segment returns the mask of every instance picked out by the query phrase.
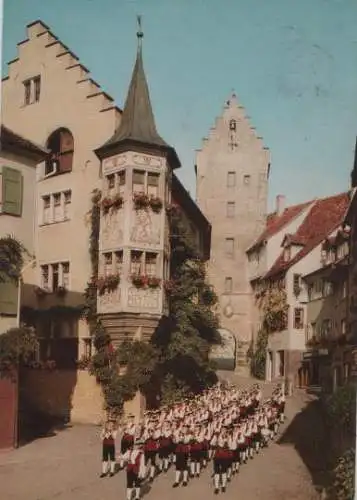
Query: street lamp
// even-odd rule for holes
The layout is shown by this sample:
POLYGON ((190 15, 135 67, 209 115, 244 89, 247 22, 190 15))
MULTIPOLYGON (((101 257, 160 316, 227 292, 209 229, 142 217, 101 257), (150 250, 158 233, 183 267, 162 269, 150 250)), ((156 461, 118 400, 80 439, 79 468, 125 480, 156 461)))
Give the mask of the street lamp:
POLYGON ((36 262, 36 259, 33 259, 25 265, 24 265, 20 271, 18 281, 18 285, 17 304, 16 323, 16 327, 18 328, 20 327, 20 323, 21 303, 22 281, 22 276, 24 272, 25 271, 30 267, 34 266, 36 262))

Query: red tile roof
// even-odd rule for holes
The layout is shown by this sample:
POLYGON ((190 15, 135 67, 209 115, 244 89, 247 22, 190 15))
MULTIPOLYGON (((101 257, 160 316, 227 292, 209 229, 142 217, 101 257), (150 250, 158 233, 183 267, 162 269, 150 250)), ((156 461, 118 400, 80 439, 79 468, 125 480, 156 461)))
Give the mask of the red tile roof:
POLYGON ((275 212, 268 215, 267 219, 266 228, 260 236, 248 250, 250 250, 264 242, 266 240, 270 238, 280 231, 287 225, 302 213, 307 207, 313 203, 313 201, 309 201, 301 204, 291 206, 286 208, 280 216, 275 212))
POLYGON ((350 203, 350 193, 346 192, 334 196, 317 200, 309 211, 304 220, 292 238, 305 246, 290 260, 286 262, 283 257, 283 251, 281 254, 268 272, 265 277, 270 277, 285 271, 309 253, 319 244, 334 230, 343 222, 350 203))

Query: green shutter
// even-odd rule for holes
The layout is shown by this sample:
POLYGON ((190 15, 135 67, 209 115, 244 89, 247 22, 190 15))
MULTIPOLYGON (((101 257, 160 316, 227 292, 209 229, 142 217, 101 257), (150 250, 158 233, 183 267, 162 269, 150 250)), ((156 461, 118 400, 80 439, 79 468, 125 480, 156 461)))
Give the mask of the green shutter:
POLYGON ((17 284, 13 282, 8 281, 0 283, 0 314, 7 315, 16 315, 17 313, 18 288, 17 284))
POLYGON ((6 214, 20 216, 22 215, 23 185, 23 177, 20 171, 9 167, 2 167, 2 212, 6 214))

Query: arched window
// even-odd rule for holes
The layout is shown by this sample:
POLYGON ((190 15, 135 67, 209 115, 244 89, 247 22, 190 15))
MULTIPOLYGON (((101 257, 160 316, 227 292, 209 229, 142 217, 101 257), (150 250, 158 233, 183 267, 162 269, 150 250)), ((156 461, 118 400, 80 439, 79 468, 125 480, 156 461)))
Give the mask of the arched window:
POLYGON ((60 128, 53 132, 50 136, 47 142, 47 147, 50 151, 50 157, 46 163, 45 174, 47 175, 51 173, 63 173, 72 171, 74 148, 74 141, 71 132, 65 128, 60 128))
POLYGON ((237 120, 231 119, 229 123, 229 129, 232 131, 236 131, 236 121, 237 120))

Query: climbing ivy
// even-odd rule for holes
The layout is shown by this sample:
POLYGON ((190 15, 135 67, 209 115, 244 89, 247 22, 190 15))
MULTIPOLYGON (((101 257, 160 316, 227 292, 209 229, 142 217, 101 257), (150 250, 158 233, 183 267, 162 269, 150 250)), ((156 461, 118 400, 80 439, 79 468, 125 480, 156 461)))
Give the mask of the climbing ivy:
POLYGON ((24 263, 24 255, 28 253, 24 246, 15 238, 9 235, 0 238, 0 284, 9 281, 17 282, 21 275, 21 270, 24 263))
POLYGON ((252 375, 257 378, 261 380, 265 379, 266 357, 268 341, 268 334, 266 330, 262 327, 258 332, 257 339, 255 344, 252 342, 248 352, 248 356, 250 359, 250 366, 252 375))

